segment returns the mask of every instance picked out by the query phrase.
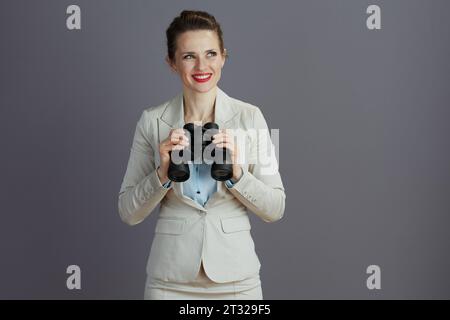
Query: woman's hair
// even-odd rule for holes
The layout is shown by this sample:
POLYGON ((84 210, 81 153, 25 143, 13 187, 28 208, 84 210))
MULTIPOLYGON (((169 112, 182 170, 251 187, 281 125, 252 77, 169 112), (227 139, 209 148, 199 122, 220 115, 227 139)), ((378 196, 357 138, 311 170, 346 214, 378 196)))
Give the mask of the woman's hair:
POLYGON ((224 54, 224 49, 223 36, 222 31, 220 25, 216 20, 214 16, 206 12, 202 11, 193 11, 183 10, 171 23, 166 32, 168 56, 171 61, 175 61, 176 43, 177 39, 179 35, 187 31, 204 30, 208 30, 215 31, 218 37, 220 49, 222 54, 224 54))

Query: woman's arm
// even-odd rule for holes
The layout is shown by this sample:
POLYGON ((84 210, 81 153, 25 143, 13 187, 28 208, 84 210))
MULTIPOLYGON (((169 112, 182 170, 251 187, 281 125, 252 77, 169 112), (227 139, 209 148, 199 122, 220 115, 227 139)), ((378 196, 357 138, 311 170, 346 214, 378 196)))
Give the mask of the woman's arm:
POLYGON ((243 169, 243 173, 239 180, 232 185, 225 184, 231 193, 250 210, 260 217, 266 222, 273 222, 282 218, 284 214, 286 197, 280 174, 278 170, 278 164, 266 121, 259 108, 255 111, 254 118, 254 127, 258 132, 252 143, 250 164, 247 170, 243 169), (265 138, 261 139, 262 135, 265 138))
POLYGON ((145 219, 165 196, 169 189, 162 185, 157 173, 157 169, 155 168, 154 151, 149 141, 147 132, 145 128, 145 110, 141 116, 137 124, 126 171, 119 193, 118 204, 119 215, 124 222, 130 225, 134 225, 139 223, 145 219))

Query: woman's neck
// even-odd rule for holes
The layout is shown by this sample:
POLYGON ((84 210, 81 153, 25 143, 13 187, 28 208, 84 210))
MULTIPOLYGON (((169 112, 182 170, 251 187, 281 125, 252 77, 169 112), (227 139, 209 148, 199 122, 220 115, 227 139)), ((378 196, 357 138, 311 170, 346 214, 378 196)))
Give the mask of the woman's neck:
POLYGON ((186 90, 183 91, 184 105, 184 113, 185 123, 192 122, 200 122, 204 123, 214 121, 214 112, 217 89, 216 87, 208 92, 204 93, 200 93, 186 90))

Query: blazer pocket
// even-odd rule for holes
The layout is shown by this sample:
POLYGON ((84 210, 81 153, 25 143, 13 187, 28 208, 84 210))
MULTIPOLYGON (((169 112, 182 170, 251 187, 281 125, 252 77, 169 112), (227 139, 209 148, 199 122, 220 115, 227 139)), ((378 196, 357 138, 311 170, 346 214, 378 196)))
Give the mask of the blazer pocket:
POLYGON ((185 226, 185 219, 175 219, 159 218, 156 225, 155 232, 156 233, 163 234, 167 234, 178 235, 183 233, 185 226))
POLYGON ((249 220, 248 216, 244 215, 244 216, 233 217, 229 218, 221 218, 221 223, 223 232, 227 233, 231 233, 241 231, 247 231, 251 229, 250 221, 249 220))

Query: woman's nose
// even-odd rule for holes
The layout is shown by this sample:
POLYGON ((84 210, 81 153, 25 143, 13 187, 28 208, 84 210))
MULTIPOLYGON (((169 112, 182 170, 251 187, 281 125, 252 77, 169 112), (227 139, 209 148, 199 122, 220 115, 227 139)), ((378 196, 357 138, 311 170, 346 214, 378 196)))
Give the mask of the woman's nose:
POLYGON ((201 71, 202 70, 205 68, 206 64, 206 63, 205 59, 201 58, 198 58, 197 61, 196 68, 201 71))

